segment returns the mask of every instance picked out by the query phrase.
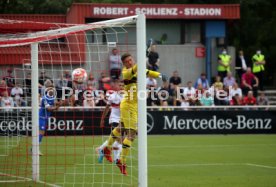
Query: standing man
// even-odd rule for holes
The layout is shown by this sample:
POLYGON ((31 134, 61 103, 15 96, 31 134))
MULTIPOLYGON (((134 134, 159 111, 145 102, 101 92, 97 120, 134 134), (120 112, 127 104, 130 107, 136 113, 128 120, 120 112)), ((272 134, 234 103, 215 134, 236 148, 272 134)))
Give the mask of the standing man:
POLYGON ((113 48, 112 51, 111 55, 109 57, 110 73, 111 78, 114 79, 119 79, 121 72, 122 67, 122 63, 120 57, 119 53, 118 55, 118 50, 117 48, 113 48))
POLYGON ((241 78, 242 74, 246 72, 247 68, 247 61, 244 55, 244 53, 242 49, 241 51, 240 49, 239 54, 236 59, 236 72, 237 72, 240 83, 241 83, 241 78))
MULTIPOLYGON (((120 159, 116 163, 120 170, 122 174, 127 175, 126 166, 126 160, 133 142, 136 136, 137 132, 138 118, 137 91, 137 65, 130 53, 126 53, 121 57, 124 67, 122 73, 123 78, 124 82, 124 89, 125 93, 120 105, 121 117, 120 115, 121 124, 112 131, 110 137, 109 135, 108 144, 104 149, 104 156, 110 161, 112 144, 121 136, 122 129, 125 133, 125 137, 122 142, 122 150, 120 159)), ((160 77, 164 80, 166 80, 165 76, 158 72, 147 70, 146 76, 155 78, 160 77)), ((139 125, 144 125, 143 123, 139 125)))
POLYGON ((225 76, 226 78, 227 72, 230 72, 231 58, 231 56, 227 54, 227 52, 225 48, 224 48, 222 52, 218 57, 218 66, 217 68, 218 74, 221 78, 221 80, 223 80, 225 76))
POLYGON ((177 106, 177 91, 179 88, 182 82, 181 77, 179 75, 177 70, 176 70, 173 72, 173 76, 169 78, 170 89, 172 89, 173 93, 173 106, 177 106))
POLYGON ((149 49, 147 64, 149 70, 156 71, 159 69, 159 65, 160 61, 158 52, 156 52, 156 45, 151 45, 149 49))
POLYGON ((266 56, 262 55, 261 50, 257 50, 255 55, 252 58, 252 64, 253 62, 252 70, 256 77, 258 78, 259 82, 259 86, 260 90, 264 91, 263 87, 263 83, 264 71, 265 70, 264 65, 266 64, 265 57, 266 56))
POLYGON ((8 68, 7 71, 8 75, 4 76, 3 79, 4 80, 6 81, 6 84, 8 88, 9 96, 12 89, 15 85, 15 77, 13 77, 12 72, 13 74, 13 70, 12 68, 8 68))

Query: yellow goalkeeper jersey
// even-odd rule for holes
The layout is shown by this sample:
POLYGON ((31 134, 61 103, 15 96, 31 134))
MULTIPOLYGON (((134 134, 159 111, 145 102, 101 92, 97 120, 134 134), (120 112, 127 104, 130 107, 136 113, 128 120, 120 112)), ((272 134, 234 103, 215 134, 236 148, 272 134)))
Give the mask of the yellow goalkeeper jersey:
MULTIPOLYGON (((123 101, 126 102, 137 103, 137 65, 136 63, 133 67, 128 69, 124 67, 122 71, 122 74, 124 82, 124 89, 125 93, 123 101)), ((147 72, 146 72, 148 77, 157 78, 159 77, 160 73, 155 71, 147 70, 147 72)))

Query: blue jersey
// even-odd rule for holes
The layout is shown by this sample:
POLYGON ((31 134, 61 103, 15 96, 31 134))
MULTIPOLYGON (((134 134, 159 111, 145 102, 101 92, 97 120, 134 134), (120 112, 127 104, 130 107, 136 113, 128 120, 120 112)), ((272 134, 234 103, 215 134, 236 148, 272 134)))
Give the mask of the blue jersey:
POLYGON ((51 107, 54 106, 55 100, 55 98, 54 97, 44 96, 43 96, 41 100, 41 103, 39 113, 39 117, 42 118, 46 119, 51 116, 51 111, 50 113, 47 109, 47 107, 51 107))

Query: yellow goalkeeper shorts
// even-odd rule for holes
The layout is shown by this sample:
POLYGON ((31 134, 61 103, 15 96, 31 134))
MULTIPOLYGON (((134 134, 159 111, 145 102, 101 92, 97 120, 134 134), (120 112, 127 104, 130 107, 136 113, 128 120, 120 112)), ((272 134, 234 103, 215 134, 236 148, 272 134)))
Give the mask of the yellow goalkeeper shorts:
POLYGON ((137 131, 138 115, 138 109, 137 102, 130 102, 126 100, 123 99, 120 105, 120 110, 121 122, 122 122, 125 129, 132 129, 137 131))

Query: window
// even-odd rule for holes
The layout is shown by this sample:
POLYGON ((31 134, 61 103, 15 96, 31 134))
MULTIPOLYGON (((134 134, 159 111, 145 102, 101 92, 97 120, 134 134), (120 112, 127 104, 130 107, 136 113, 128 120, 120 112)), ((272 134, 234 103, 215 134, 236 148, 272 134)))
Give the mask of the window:
POLYGON ((185 43, 200 43, 201 41, 201 32, 200 23, 186 23, 185 26, 185 43))

